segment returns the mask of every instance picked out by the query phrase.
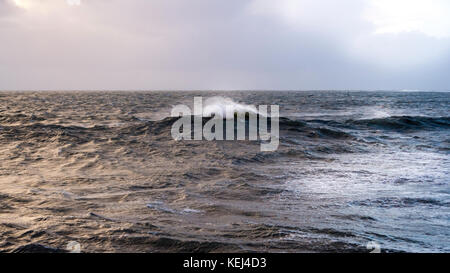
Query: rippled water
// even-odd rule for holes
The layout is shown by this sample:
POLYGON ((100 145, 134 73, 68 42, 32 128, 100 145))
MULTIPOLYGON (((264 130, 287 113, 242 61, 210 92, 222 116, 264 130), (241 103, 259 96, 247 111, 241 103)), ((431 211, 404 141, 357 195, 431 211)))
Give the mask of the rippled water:
POLYGON ((367 252, 366 245, 373 240, 383 251, 450 252, 450 156, 450 93, 398 92, 324 92, 66 92, 0 93, 0 251, 19 251, 32 243, 62 249, 71 241, 79 242, 83 251, 152 252, 236 252, 257 251, 280 252, 367 252), (274 152, 261 152, 259 143, 247 141, 173 141, 169 131, 174 120, 168 117, 173 105, 181 103, 192 105, 194 96, 214 97, 213 102, 226 104, 231 101, 237 105, 280 105, 280 148, 274 152))

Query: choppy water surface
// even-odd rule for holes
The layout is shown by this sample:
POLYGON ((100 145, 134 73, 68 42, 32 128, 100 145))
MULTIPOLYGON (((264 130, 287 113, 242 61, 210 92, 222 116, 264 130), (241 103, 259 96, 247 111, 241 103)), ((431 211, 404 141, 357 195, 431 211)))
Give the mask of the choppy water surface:
POLYGON ((450 137, 450 93, 392 92, 331 92, 68 92, 0 93, 0 251, 11 251, 27 249, 24 245, 36 244, 64 249, 69 241, 79 241, 83 251, 94 252, 191 252, 256 251, 279 252, 340 252, 367 251, 366 244, 371 241, 378 243, 383 251, 450 252, 450 137), (167 118, 173 105, 181 103, 192 105, 195 95, 213 99, 218 104, 231 101, 245 105, 280 105, 280 148, 274 152, 260 152, 260 143, 245 141, 173 141, 170 134, 173 119, 167 118))

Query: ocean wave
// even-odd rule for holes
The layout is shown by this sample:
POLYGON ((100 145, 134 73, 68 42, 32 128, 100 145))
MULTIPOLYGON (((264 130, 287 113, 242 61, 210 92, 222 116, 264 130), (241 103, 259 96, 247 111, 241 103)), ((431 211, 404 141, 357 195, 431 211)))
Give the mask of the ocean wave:
POLYGON ((217 115, 221 117, 226 117, 227 110, 235 114, 238 113, 247 113, 260 114, 255 106, 235 102, 230 98, 218 96, 214 96, 205 100, 203 110, 203 116, 206 117, 210 116, 213 114, 217 115))
POLYGON ((386 197, 384 198, 372 199, 357 201, 352 202, 352 205, 373 207, 390 208, 404 208, 420 206, 437 206, 448 207, 450 204, 444 200, 440 200, 432 198, 418 198, 406 197, 402 198, 396 197, 386 197))
POLYGON ((388 130, 416 130, 439 129, 450 129, 450 117, 435 117, 413 116, 390 116, 392 117, 383 118, 360 120, 350 120, 346 122, 348 124, 367 127, 372 128, 388 130))
MULTIPOLYGON (((332 128, 321 127, 317 127, 307 123, 303 121, 290 119, 286 117, 279 117, 279 127, 280 131, 298 132, 306 134, 310 137, 315 138, 319 137, 326 138, 335 138, 339 139, 346 138, 354 138, 352 135, 346 132, 332 128)), ((148 129, 155 133, 160 133, 166 129, 171 127, 174 122, 179 118, 177 117, 169 117, 162 120, 156 121, 148 121, 147 123, 148 129)), ((245 118, 245 123, 246 129, 248 132, 249 121, 249 117, 248 114, 245 118)), ((203 117, 202 121, 202 125, 205 125, 212 117, 203 117)), ((268 129, 271 130, 271 118, 267 116, 268 129)), ((225 118, 223 121, 224 129, 226 128, 226 122, 225 118)), ((236 125, 238 121, 235 120, 234 127, 235 125, 235 130, 237 129, 236 125)), ((193 127, 194 121, 193 116, 191 117, 193 127)), ((259 128, 260 121, 258 119, 257 126, 259 128)), ((255 116, 259 119, 259 113, 255 116)))
POLYGON ((357 130, 381 130, 398 131, 429 130, 450 129, 450 117, 437 117, 415 116, 389 116, 389 117, 369 119, 351 119, 343 121, 331 120, 319 120, 321 119, 309 120, 308 122, 315 124, 325 125, 330 127, 357 130))

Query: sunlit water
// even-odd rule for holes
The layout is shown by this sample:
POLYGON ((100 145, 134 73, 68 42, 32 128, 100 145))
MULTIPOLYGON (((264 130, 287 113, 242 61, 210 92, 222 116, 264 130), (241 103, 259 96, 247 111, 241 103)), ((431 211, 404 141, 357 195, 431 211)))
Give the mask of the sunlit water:
POLYGON ((84 251, 204 252, 239 251, 299 252, 310 251, 370 251, 365 246, 372 241, 380 245, 382 251, 445 252, 450 251, 450 156, 450 97, 449 93, 393 92, 140 92, 89 93, 84 92, 22 93, 0 93, 0 203, 0 250, 11 251, 30 242, 63 249, 71 241, 79 242, 84 251), (244 141, 172 141, 170 130, 173 119, 168 118, 172 106, 182 103, 192 106, 195 95, 210 99, 210 109, 220 109, 232 102, 237 109, 251 109, 249 105, 279 105, 282 118, 280 122, 280 148, 274 152, 261 152, 259 143, 244 141))

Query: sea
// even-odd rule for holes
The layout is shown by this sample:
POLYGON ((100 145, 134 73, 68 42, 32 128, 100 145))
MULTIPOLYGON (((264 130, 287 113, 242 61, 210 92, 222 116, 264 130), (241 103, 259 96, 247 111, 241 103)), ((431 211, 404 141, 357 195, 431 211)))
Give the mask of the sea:
POLYGON ((104 91, 63 91, 9 92, 0 92, 0 252, 63 252, 74 248, 84 252, 294 252, 450 252, 450 92, 362 91, 104 91), (261 151, 261 142, 248 140, 174 140, 170 131, 177 118, 171 117, 173 107, 181 104, 193 107, 194 97, 201 97, 213 107, 223 107, 231 103, 241 110, 260 105, 279 105, 279 147, 273 151, 261 151))

